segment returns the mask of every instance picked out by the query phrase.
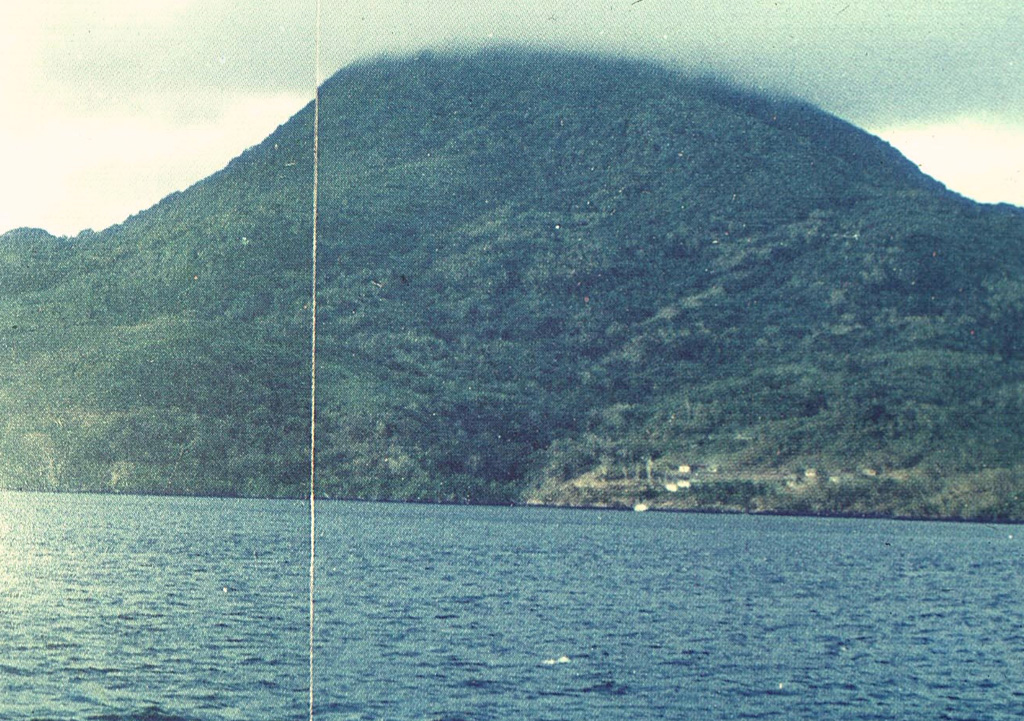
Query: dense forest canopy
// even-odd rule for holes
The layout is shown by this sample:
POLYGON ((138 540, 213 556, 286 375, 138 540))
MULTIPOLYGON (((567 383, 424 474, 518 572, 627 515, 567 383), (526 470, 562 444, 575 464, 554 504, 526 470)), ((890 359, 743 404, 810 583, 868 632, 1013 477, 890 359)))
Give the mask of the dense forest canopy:
MULTIPOLYGON (((993 518, 1024 518, 1021 474, 1024 467, 1024 210, 976 204, 950 193, 879 139, 801 102, 756 94, 639 62, 561 54, 504 51, 373 60, 345 68, 321 88, 318 316, 318 474, 325 493, 338 497, 487 502, 628 503, 641 499, 666 506, 993 518)), ((6 424, 0 438, 0 484, 9 488, 293 496, 305 494, 308 472, 313 110, 311 105, 215 175, 106 231, 65 239, 27 228, 0 235, 0 400, 6 424)))

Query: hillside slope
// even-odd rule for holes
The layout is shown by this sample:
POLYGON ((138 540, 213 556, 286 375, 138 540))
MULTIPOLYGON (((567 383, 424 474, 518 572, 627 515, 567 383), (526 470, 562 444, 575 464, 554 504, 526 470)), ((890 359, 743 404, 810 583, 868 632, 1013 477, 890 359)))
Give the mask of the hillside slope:
MULTIPOLYGON (((322 88, 318 382, 318 468, 326 493, 354 497, 629 504, 641 498, 661 505, 981 517, 1024 516, 1019 490, 1024 439, 1024 349, 1018 335, 1024 315, 1024 214, 1017 208, 980 206, 948 193, 885 143, 797 101, 768 99, 640 63, 564 55, 503 52, 372 61, 344 69, 322 88)), ((61 240, 33 230, 0 237, 2 406, 8 421, 0 443, 0 483, 18 487, 206 493, 300 495, 307 478, 312 171, 312 107, 210 178, 103 233, 61 240)))

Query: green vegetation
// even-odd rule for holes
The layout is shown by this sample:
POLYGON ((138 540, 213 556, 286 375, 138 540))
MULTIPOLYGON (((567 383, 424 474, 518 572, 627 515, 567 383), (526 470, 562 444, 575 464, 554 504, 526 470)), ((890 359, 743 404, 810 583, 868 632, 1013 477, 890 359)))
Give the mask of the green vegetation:
MULTIPOLYGON (((317 457, 321 488, 331 496, 465 502, 632 503, 643 497, 668 507, 1024 519, 1024 341, 1024 210, 973 204, 944 190, 881 141, 806 105, 752 94, 632 61, 511 52, 371 61, 342 71, 322 87, 317 457), (720 469, 716 480, 674 492, 661 490, 679 465, 720 469)), ((298 496, 308 479, 312 109, 307 108, 218 174, 113 228, 68 239, 24 229, 0 236, 0 485, 13 488, 298 496)))

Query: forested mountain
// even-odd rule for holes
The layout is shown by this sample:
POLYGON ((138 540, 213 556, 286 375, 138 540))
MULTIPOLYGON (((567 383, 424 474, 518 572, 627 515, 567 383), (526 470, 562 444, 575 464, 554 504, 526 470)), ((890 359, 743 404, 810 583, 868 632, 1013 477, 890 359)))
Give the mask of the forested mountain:
MULTIPOLYGON (((1024 210, 972 203, 945 190, 885 143, 800 101, 766 97, 640 62, 549 53, 501 52, 372 60, 343 69, 321 89, 318 315, 317 482, 332 496, 480 502, 632 503, 748 509, 1000 518, 1024 517, 1024 339, 1024 210)), ((62 239, 25 228, 0 236, 0 410, 0 483, 7 487, 213 494, 303 495, 308 480, 313 108, 309 106, 217 174, 106 231, 62 239)))

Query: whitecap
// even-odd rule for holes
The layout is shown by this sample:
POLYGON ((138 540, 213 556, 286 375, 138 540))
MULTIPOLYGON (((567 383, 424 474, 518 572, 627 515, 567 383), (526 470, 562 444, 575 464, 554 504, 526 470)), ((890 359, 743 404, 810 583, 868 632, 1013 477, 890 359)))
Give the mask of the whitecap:
POLYGON ((572 660, 566 655, 562 655, 556 658, 549 658, 542 661, 542 665, 554 666, 552 665, 569 663, 572 660))

